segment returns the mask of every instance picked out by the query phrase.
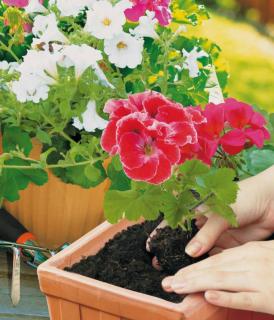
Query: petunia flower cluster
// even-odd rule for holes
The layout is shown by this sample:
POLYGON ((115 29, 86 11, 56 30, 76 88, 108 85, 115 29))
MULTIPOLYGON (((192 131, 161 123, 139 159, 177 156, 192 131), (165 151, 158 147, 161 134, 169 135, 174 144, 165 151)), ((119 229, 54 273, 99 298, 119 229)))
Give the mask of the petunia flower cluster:
POLYGON ((266 121, 260 113, 254 111, 251 106, 233 99, 227 99, 224 103, 217 105, 209 103, 203 111, 200 107, 191 107, 185 108, 181 105, 170 100, 158 93, 151 91, 129 96, 128 100, 111 100, 106 103, 104 111, 110 115, 110 120, 102 136, 101 142, 103 149, 112 155, 119 154, 125 172, 132 180, 143 181, 154 184, 159 184, 170 178, 174 166, 181 164, 188 159, 199 159, 206 163, 210 164, 218 149, 232 155, 238 154, 244 149, 254 145, 262 149, 265 140, 269 139, 270 135, 265 127, 266 121))

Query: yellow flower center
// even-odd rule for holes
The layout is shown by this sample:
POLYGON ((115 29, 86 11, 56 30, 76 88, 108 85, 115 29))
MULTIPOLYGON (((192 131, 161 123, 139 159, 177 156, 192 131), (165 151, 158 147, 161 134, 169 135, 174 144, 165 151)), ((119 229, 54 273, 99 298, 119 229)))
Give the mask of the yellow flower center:
POLYGON ((127 48, 127 44, 121 41, 117 44, 117 48, 119 49, 123 49, 127 48))
POLYGON ((112 21, 108 18, 106 18, 102 21, 103 25, 108 26, 110 26, 112 21))
POLYGON ((153 149, 152 145, 146 144, 145 147, 145 154, 149 156, 150 156, 154 153, 154 149, 153 149))

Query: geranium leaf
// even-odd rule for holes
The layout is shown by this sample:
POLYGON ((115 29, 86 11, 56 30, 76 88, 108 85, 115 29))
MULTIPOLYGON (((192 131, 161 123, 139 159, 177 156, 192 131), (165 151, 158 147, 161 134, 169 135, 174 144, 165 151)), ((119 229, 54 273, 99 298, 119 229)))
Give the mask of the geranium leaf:
POLYGON ((30 138, 28 134, 22 131, 20 128, 16 127, 6 127, 3 134, 3 141, 2 139, 3 148, 4 152, 8 152, 13 151, 18 149, 23 151, 26 156, 29 156, 33 146, 30 138))

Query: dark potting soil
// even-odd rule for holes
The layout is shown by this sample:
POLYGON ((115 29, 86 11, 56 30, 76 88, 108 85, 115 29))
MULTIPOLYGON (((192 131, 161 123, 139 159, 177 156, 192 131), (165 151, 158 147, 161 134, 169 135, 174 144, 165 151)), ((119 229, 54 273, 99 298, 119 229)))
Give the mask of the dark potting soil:
POLYGON ((198 261, 184 254, 184 248, 196 231, 194 230, 189 233, 184 232, 181 228, 173 229, 167 227, 159 231, 151 240, 151 253, 146 252, 146 242, 150 233, 158 226, 159 221, 141 223, 119 233, 104 246, 96 255, 83 258, 80 262, 64 270, 76 273, 95 279, 118 286, 164 299, 176 303, 182 302, 183 297, 173 293, 168 293, 163 290, 161 284, 162 280, 168 275, 172 275, 181 268, 198 261), (156 270, 152 265, 152 257, 156 255, 162 267, 162 271, 156 270))

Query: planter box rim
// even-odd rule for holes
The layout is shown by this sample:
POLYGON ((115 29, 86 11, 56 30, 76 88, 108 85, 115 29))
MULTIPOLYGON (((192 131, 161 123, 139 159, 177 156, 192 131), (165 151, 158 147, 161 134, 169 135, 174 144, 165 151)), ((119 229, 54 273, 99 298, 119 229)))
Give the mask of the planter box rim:
MULTIPOLYGON (((40 290, 49 296, 57 296, 65 300, 80 303, 82 303, 80 298, 75 296, 71 298, 67 290, 62 290, 62 283, 76 288, 78 285, 85 290, 92 288, 98 292, 103 291, 109 294, 127 298, 129 300, 143 303, 147 303, 148 299, 150 304, 157 308, 178 314, 178 319, 185 319, 184 316, 190 313, 196 313, 197 311, 209 306, 200 294, 191 295, 186 297, 181 303, 174 303, 152 296, 127 289, 123 288, 84 276, 63 270, 63 266, 60 265, 73 254, 76 254, 79 249, 85 244, 89 243, 103 233, 114 227, 110 223, 104 222, 62 251, 39 266, 38 273, 40 280, 40 290), (43 278, 51 279, 57 285, 52 289, 44 284, 43 278), (56 287, 60 286, 59 290, 56 295, 56 287)), ((129 226, 137 223, 123 220, 118 224, 120 225, 129 226)), ((210 306, 210 312, 215 313, 218 307, 210 306)), ((89 307, 94 307, 92 300, 90 303, 86 301, 85 305, 89 307)), ((70 265, 79 261, 84 256, 79 256, 76 261, 71 261, 70 265)), ((104 310, 108 312, 110 310, 104 310)))

